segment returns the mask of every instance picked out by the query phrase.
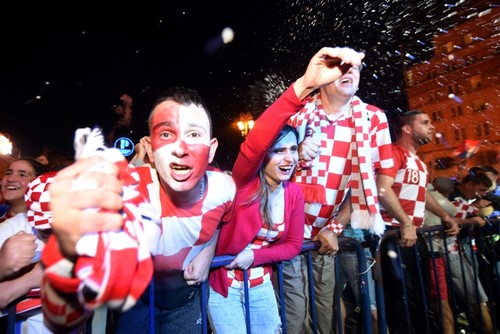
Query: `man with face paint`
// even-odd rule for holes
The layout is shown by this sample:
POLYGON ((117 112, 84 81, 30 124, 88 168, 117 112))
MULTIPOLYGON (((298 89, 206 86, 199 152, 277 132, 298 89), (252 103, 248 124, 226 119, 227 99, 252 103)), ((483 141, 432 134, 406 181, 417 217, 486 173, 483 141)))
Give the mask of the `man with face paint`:
MULTIPOLYGON (((144 190, 148 192, 150 201, 159 212, 162 220, 162 235, 154 262, 155 311, 158 312, 159 332, 193 333, 201 330, 201 306, 199 298, 199 284, 207 279, 210 264, 213 257, 220 220, 228 220, 235 189, 234 184, 230 176, 209 166, 214 158, 218 143, 217 139, 212 137, 211 117, 204 102, 195 91, 179 87, 167 91, 158 98, 149 117, 149 125, 152 154, 151 161, 154 165, 154 169, 147 166, 138 168, 144 190)), ((126 332, 148 313, 140 302, 135 308, 117 317, 117 332, 126 332)))
MULTIPOLYGON (((177 87, 164 92, 156 101, 148 120, 152 153, 151 162, 155 168, 148 164, 136 167, 141 180, 138 188, 149 200, 161 218, 161 233, 157 250, 153 255, 154 267, 153 294, 145 293, 130 310, 122 313, 114 312, 110 321, 113 333, 125 333, 150 327, 150 320, 154 321, 155 333, 201 333, 204 319, 201 318, 200 283, 206 280, 214 253, 220 222, 229 219, 236 187, 230 175, 210 166, 215 154, 218 143, 212 136, 211 117, 204 102, 194 90, 177 87), (150 302, 154 307, 154 317, 150 319, 150 302), (154 296, 154 301, 148 297, 154 296)), ((87 232, 112 230, 121 227, 115 210, 119 210, 123 204, 116 168, 99 158, 81 159, 58 175, 51 186, 51 202, 54 218, 52 226, 63 254, 70 259, 74 258, 76 242, 87 232), (94 181, 99 185, 91 192, 71 191, 71 186, 77 179, 94 181), (94 173, 91 168, 97 164, 107 165, 112 173, 94 173), (89 213, 83 209, 96 207, 109 211, 89 213)))

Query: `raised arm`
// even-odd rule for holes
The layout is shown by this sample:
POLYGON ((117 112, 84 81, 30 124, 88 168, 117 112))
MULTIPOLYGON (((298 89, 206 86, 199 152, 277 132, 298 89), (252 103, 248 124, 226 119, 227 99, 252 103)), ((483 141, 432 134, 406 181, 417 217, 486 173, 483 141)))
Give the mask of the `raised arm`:
POLYGON ((361 65, 364 54, 349 48, 331 47, 324 47, 315 54, 311 59, 303 76, 296 80, 294 87, 295 92, 297 97, 302 100, 317 89, 333 82, 342 76, 349 68, 351 65, 355 67, 361 65), (336 65, 332 65, 332 60, 337 58, 341 61, 336 65))

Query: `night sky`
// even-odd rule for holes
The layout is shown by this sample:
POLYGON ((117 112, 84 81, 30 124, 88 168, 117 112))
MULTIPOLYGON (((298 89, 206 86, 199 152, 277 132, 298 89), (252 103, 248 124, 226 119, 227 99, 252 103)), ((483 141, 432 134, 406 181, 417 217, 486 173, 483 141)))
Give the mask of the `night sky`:
POLYGON ((407 108, 403 76, 404 67, 427 60, 433 54, 432 35, 443 33, 475 9, 471 1, 460 1, 452 5, 442 1, 389 0, 363 1, 312 0, 240 1, 164 1, 135 2, 93 1, 69 2, 62 5, 45 2, 30 4, 23 2, 11 3, 12 10, 2 10, 0 21, 2 62, 0 68, 1 132, 9 133, 23 155, 35 155, 44 147, 71 152, 75 128, 97 125, 106 129, 115 123, 114 107, 125 92, 134 99, 133 125, 122 131, 135 141, 147 133, 145 124, 154 96, 166 87, 180 85, 196 89, 207 102, 213 115, 214 131, 220 142, 217 158, 223 166, 231 161, 242 139, 234 124, 240 112, 250 111, 256 118, 272 100, 304 71, 311 56, 323 46, 349 46, 367 53, 358 96, 384 109, 389 116, 407 108), (234 40, 227 44, 222 43, 221 32, 226 26, 234 30, 234 40))

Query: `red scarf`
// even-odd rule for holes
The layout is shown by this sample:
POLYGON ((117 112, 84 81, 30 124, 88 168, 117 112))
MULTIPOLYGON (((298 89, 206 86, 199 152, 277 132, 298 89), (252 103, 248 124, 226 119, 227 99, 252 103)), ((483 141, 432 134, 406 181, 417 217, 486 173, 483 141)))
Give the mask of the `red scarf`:
MULTIPOLYGON (((146 289, 153 275, 153 265, 150 251, 155 251, 153 243, 146 239, 145 229, 156 229, 153 235, 160 236, 159 219, 151 205, 137 189, 140 179, 135 167, 129 164, 117 149, 107 149, 99 152, 93 150, 95 154, 101 154, 117 164, 120 169, 118 178, 122 181, 124 206, 121 212, 123 219, 122 230, 95 233, 83 236, 78 243, 76 251, 79 256, 75 264, 63 257, 59 250, 56 237, 52 234, 42 254, 42 262, 45 268, 42 286, 43 312, 46 320, 52 329, 63 330, 76 326, 88 316, 93 309, 101 305, 106 305, 113 309, 124 311, 130 309, 146 289), (49 284, 57 291, 76 295, 78 302, 69 304, 65 299, 49 300, 50 296, 44 293, 43 288, 49 284)), ((54 178, 41 177, 34 181, 29 193, 30 201, 28 217, 35 227, 50 226, 51 213, 48 209, 49 196, 47 184, 54 178)), ((86 153, 91 151, 87 146, 86 153)))

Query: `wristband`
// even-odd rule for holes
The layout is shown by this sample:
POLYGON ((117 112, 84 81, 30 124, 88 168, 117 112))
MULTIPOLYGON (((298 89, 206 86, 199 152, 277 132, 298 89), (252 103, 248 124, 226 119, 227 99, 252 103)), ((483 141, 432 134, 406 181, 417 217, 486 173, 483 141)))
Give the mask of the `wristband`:
POLYGON ((338 236, 342 233, 345 228, 345 226, 338 222, 334 220, 328 225, 328 229, 335 233, 338 236))

